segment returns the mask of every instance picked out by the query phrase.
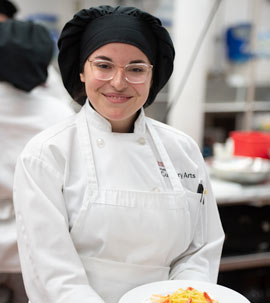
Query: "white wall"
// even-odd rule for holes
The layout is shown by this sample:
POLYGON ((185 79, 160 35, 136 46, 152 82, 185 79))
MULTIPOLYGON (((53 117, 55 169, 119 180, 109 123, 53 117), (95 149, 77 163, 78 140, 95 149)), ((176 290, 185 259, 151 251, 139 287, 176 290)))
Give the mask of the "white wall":
MULTIPOLYGON (((224 35, 226 28, 240 22, 249 22, 253 21, 254 6, 256 2, 260 4, 257 26, 257 31, 266 30, 270 31, 270 0, 223 0, 220 5, 219 9, 201 48, 181 95, 176 98, 177 102, 172 110, 168 120, 169 124, 185 132, 191 136, 202 146, 204 117, 204 111, 206 76, 209 71, 227 72, 230 73, 230 67, 226 61, 224 35)), ((181 82, 195 44, 212 7, 216 0, 175 0, 174 4, 173 29, 173 38, 176 50, 175 70, 170 84, 170 100, 174 99, 178 87, 181 82)), ((256 79, 257 84, 261 83, 270 85, 270 58, 257 60, 256 79)), ((247 66, 243 66, 238 69, 238 72, 246 73, 247 66)))
MULTIPOLYGON (((59 20, 58 25, 58 29, 61 30, 64 24, 70 19, 71 19, 75 12, 83 8, 88 8, 92 6, 105 5, 110 5, 114 6, 119 5, 119 0, 103 0, 105 1, 97 0, 35 0, 11 0, 16 4, 20 10, 17 16, 19 19, 23 19, 32 14, 40 13, 44 13, 55 14, 59 20)), ((156 9, 159 15, 165 15, 172 12, 167 8, 171 6, 167 3, 174 0, 121 0, 121 4, 129 6, 136 6, 141 9, 145 10, 151 13, 156 13, 156 9), (161 7, 162 11, 158 10, 161 7)))
POLYGON ((76 1, 70 0, 47 0, 43 1, 37 0, 12 0, 18 7, 20 11, 17 15, 18 19, 23 19, 32 14, 41 13, 55 14, 59 20, 58 24, 58 28, 61 29, 65 22, 70 19, 73 15, 76 8, 76 1))
MULTIPOLYGON (((206 21, 208 15, 213 1, 211 0, 199 0, 195 1, 185 0, 176 0, 174 4, 173 33, 173 38, 175 45, 176 53, 175 68, 170 87, 170 99, 173 99, 182 80, 192 52, 196 42, 206 21)), ((205 81, 207 69, 208 43, 208 36, 203 43, 186 83, 185 87, 172 110, 167 123, 185 132, 191 136, 201 145, 203 120, 203 107, 205 88, 205 81)))

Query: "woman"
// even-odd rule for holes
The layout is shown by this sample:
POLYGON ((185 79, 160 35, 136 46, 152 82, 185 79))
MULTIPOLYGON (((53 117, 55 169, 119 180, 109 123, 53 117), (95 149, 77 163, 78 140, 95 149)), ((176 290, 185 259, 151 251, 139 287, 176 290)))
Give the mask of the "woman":
POLYGON ((59 64, 64 84, 71 96, 84 106, 77 115, 35 137, 26 147, 17 164, 15 186, 15 199, 21 261, 26 289, 31 302, 62 303, 73 302, 116 303, 123 294, 136 286, 155 281, 171 279, 193 279, 216 282, 223 239, 223 233, 216 205, 199 148, 188 136, 168 126, 145 117, 143 108, 151 104, 162 87, 166 84, 173 70, 174 48, 168 33, 157 18, 135 8, 101 6, 80 11, 64 27, 59 42, 59 64))

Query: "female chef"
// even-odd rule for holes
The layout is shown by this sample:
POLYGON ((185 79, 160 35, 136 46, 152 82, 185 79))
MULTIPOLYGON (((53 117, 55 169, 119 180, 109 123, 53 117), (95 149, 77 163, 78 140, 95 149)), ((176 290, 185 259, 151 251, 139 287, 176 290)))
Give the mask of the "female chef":
POLYGON ((223 241, 223 231, 202 156, 197 145, 187 135, 166 125, 146 117, 143 108, 151 104, 160 90, 168 80, 173 70, 174 48, 168 33, 157 18, 136 8, 100 6, 79 11, 64 27, 59 40, 59 64, 64 85, 72 97, 83 106, 79 113, 38 135, 26 146, 17 163, 14 195, 19 239, 19 250, 26 289, 31 303, 116 303, 124 293, 135 287, 149 282, 172 279, 190 279, 216 282, 223 241))

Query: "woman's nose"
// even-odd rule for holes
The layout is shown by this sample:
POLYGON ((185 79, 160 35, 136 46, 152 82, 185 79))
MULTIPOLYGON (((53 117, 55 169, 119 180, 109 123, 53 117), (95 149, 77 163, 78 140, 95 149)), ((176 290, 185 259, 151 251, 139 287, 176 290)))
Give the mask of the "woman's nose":
POLYGON ((117 90, 121 90, 125 89, 128 85, 128 83, 126 79, 125 78, 125 72, 123 68, 118 68, 111 81, 111 85, 115 87, 117 90))

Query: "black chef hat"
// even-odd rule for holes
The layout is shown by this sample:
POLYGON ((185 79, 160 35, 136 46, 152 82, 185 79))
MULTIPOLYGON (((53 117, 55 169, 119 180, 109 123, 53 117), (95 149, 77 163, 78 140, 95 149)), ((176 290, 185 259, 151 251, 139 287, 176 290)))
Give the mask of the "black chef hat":
POLYGON ((84 96, 81 100, 78 96, 84 89, 84 85, 80 80, 79 74, 85 61, 91 53, 103 45, 114 42, 118 42, 130 44, 135 46, 145 53, 149 60, 154 65, 152 86, 147 100, 145 106, 150 105, 154 100, 156 96, 169 79, 173 70, 174 52, 174 48, 169 33, 162 25, 159 19, 145 12, 133 7, 125 7, 119 6, 115 7, 107 6, 99 6, 81 10, 65 25, 58 41, 59 51, 58 61, 64 85, 70 94, 78 103, 82 104, 86 101, 84 96))
POLYGON ((0 0, 0 13, 4 14, 5 15, 9 18, 13 18, 16 13, 17 13, 17 9, 15 5, 9 1, 7 0, 0 0))
POLYGON ((45 27, 39 24, 36 24, 30 21, 21 21, 12 19, 5 22, 0 23, 0 81, 8 82, 18 88, 25 91, 30 91, 35 87, 45 82, 47 78, 47 69, 53 55, 54 45, 49 33, 45 27))

